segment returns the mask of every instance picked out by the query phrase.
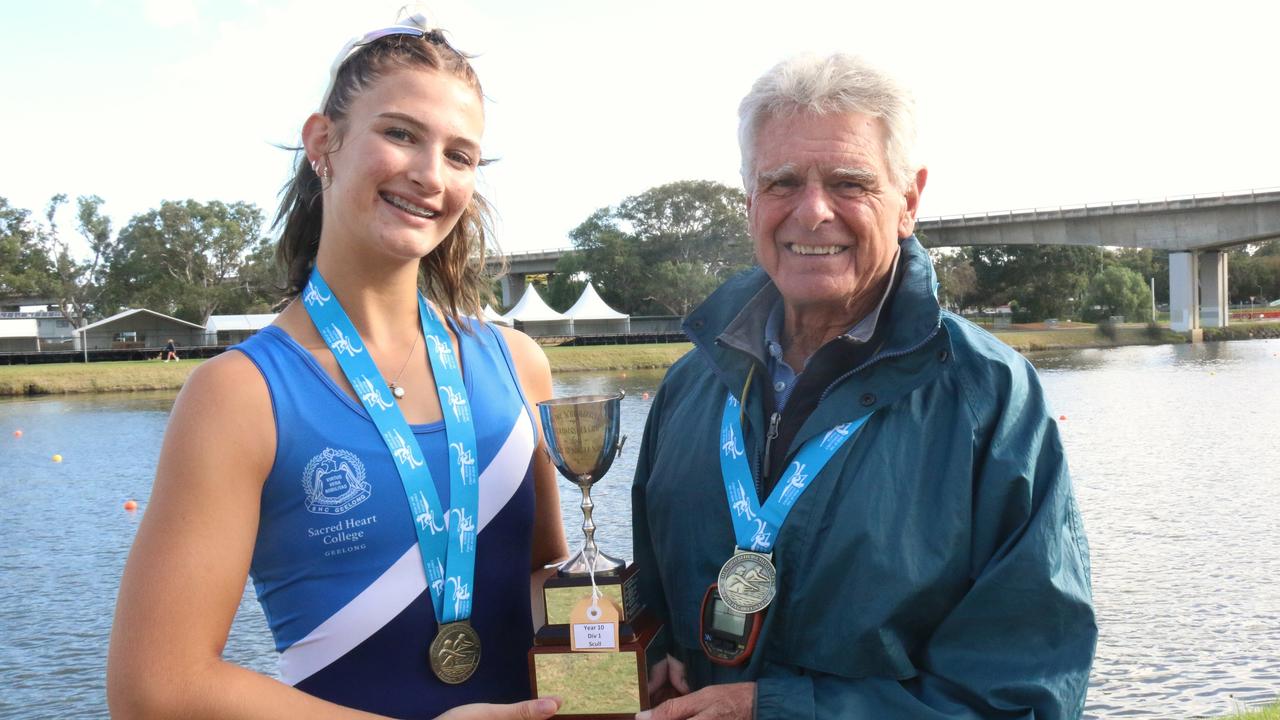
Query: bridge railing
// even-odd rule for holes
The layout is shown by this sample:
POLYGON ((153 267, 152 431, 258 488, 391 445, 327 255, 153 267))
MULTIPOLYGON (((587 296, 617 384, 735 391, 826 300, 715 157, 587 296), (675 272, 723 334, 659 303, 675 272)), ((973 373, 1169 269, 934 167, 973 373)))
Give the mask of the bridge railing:
POLYGON ((1146 212, 1193 207, 1205 207, 1242 202, 1256 202, 1260 199, 1267 200, 1280 200, 1280 187, 1267 188, 1215 193, 1168 196, 1160 198, 1139 199, 1070 204, 1053 206, 935 216, 920 218, 916 224, 926 227, 961 226, 968 224, 988 224, 1008 222, 1020 222, 1104 214, 1146 212))

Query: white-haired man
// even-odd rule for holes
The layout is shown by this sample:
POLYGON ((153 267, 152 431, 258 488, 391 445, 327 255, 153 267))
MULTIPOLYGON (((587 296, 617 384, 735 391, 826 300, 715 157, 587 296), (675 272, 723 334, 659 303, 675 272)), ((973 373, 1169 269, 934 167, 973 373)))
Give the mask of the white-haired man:
POLYGON ((642 569, 645 601, 665 619, 670 656, 651 673, 656 693, 682 694, 641 715, 650 718, 1068 718, 1081 716, 1096 637, 1086 544, 1060 441, 1033 367, 990 335, 938 307, 931 261, 912 233, 927 171, 912 163, 915 106, 893 78, 849 55, 795 58, 776 66, 757 82, 740 107, 740 138, 749 223, 760 268, 728 281, 685 320, 695 349, 670 369, 651 408, 633 490, 635 555, 642 569))

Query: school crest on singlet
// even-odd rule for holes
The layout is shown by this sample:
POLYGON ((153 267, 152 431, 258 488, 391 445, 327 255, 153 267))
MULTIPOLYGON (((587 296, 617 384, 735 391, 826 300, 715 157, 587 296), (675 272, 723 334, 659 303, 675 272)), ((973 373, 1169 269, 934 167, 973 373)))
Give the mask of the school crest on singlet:
POLYGON ((314 456, 305 467, 302 482, 305 493, 305 506, 308 511, 317 514, 342 514, 364 502, 371 494, 371 486, 366 480, 366 470, 361 460, 353 452, 326 447, 322 452, 314 456))

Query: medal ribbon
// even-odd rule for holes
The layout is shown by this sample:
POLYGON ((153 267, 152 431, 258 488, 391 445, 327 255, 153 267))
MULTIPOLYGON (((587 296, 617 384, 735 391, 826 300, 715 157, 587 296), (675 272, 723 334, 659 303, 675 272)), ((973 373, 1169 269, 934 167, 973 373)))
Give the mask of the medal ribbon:
POLYGON ((731 511, 737 546, 742 549, 763 553, 771 552, 778 532, 792 508, 809 485, 842 446, 857 433, 870 415, 838 426, 805 442, 761 508, 758 501, 750 467, 746 457, 744 435, 739 419, 740 402, 729 392, 723 409, 720 455, 722 475, 731 511))
POLYGON ((445 422, 446 437, 450 448, 450 491, 452 508, 446 509, 441 502, 419 444, 398 406, 382 388, 386 385, 353 324, 318 271, 314 268, 303 294, 303 304, 315 326, 339 364, 394 459, 413 515, 416 535, 437 621, 440 625, 470 618, 474 574, 479 496, 475 431, 462 375, 446 328, 419 293, 418 299, 421 324, 445 422))

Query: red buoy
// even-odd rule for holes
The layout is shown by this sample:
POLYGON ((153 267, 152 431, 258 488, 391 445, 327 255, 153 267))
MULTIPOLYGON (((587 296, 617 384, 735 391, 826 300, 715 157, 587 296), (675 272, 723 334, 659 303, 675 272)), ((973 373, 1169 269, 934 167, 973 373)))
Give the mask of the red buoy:
POLYGON ((137 502, 131 499, 124 502, 123 506, 124 510, 129 511, 136 511, 138 506, 137 502))

